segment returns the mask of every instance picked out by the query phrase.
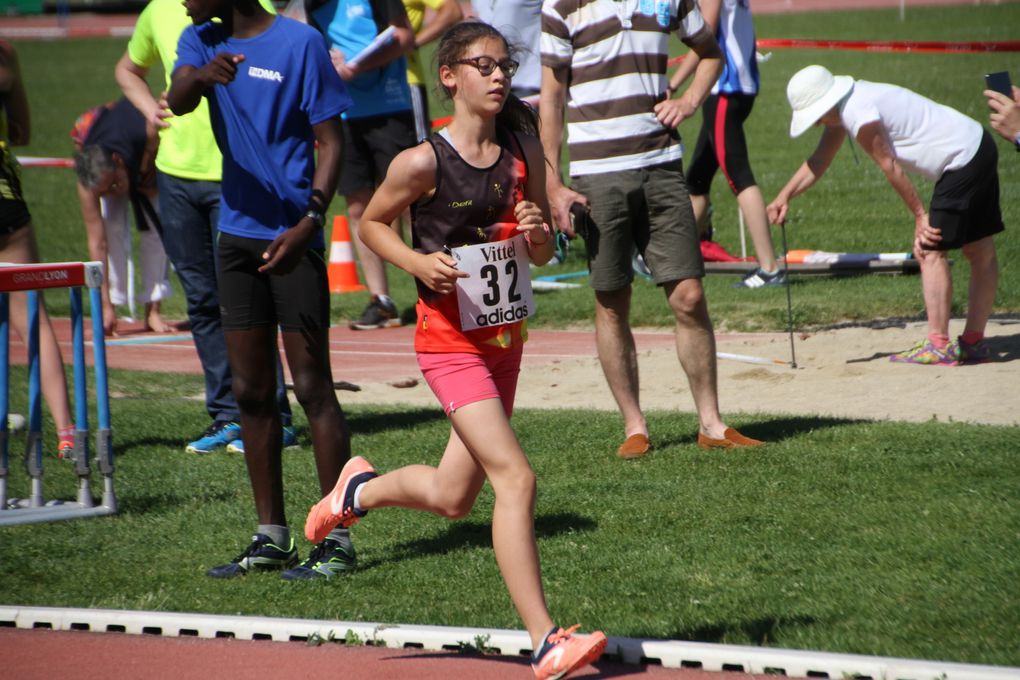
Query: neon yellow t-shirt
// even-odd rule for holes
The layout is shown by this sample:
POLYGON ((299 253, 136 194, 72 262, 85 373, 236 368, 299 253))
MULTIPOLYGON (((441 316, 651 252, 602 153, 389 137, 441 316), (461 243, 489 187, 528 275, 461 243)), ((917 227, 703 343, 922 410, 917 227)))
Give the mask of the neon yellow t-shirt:
MULTIPOLYGON (((448 1, 454 2, 458 0, 402 0, 412 29, 415 34, 420 31, 424 23, 425 10, 426 6, 436 11, 448 1)), ((426 83, 422 64, 417 48, 407 56, 408 67, 407 74, 408 84, 412 87, 426 83)))
MULTIPOLYGON (((216 144, 209 121, 208 104, 203 96, 194 112, 169 119, 170 127, 160 131, 160 144, 155 163, 158 170, 175 177, 194 180, 220 181, 222 176, 222 157, 216 144)), ((169 89, 171 76, 177 57, 177 46, 181 34, 192 22, 180 0, 152 0, 140 14, 127 48, 129 57, 134 64, 143 68, 150 68, 158 62, 162 64, 166 75, 165 89, 169 89)), ((277 13, 269 0, 259 0, 263 7, 272 13, 277 13)))

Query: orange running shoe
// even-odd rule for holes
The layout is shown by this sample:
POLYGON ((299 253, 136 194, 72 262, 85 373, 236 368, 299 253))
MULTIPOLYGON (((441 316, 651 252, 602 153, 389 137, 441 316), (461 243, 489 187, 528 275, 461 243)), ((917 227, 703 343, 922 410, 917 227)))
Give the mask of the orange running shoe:
POLYGON ((332 529, 338 526, 349 528, 359 521, 368 512, 356 510, 354 506, 354 497, 358 486, 378 476, 371 464, 363 457, 357 456, 350 459, 343 468, 333 491, 310 508, 305 527, 305 536, 311 542, 317 544, 323 541, 332 529))
POLYGON ((580 625, 576 625, 566 630, 556 628, 550 631, 537 654, 532 656, 532 666, 537 680, 557 680, 596 661, 602 654, 607 644, 607 639, 604 633, 597 631, 588 635, 578 636, 572 635, 580 625))

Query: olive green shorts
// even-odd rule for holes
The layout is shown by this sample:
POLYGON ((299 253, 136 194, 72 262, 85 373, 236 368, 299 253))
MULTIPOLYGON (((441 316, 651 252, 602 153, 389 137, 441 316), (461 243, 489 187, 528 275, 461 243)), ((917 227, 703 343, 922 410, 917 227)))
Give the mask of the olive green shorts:
POLYGON ((657 285, 704 276, 704 264, 700 250, 699 237, 680 160, 674 162, 640 169, 579 176, 572 178, 572 188, 588 197, 591 213, 578 230, 586 244, 591 287, 598 291, 614 291, 630 286, 634 276, 632 262, 635 251, 641 254, 657 285))

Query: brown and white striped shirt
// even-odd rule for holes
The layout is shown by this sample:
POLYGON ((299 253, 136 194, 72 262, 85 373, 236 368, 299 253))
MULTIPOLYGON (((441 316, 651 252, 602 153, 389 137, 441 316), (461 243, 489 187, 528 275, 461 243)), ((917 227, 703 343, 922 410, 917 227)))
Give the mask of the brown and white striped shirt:
POLYGON ((683 149, 677 132, 662 125, 655 117, 653 106, 666 97, 669 34, 674 31, 687 45, 698 41, 702 32, 712 35, 693 0, 545 0, 543 4, 541 48, 543 65, 557 69, 569 67, 567 113, 568 145, 571 160, 569 170, 571 177, 647 167, 681 159, 683 149))

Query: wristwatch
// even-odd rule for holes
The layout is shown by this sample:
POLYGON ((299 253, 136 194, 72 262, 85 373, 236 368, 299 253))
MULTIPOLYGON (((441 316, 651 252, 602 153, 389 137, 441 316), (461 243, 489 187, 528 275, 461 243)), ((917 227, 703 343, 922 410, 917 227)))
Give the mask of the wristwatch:
POLYGON ((1020 152, 1020 132, 1018 132, 1014 139, 1014 144, 1018 152, 1020 152))
POLYGON ((322 213, 312 209, 310 209, 305 213, 304 217, 311 219, 319 228, 324 228, 324 216, 322 213))

